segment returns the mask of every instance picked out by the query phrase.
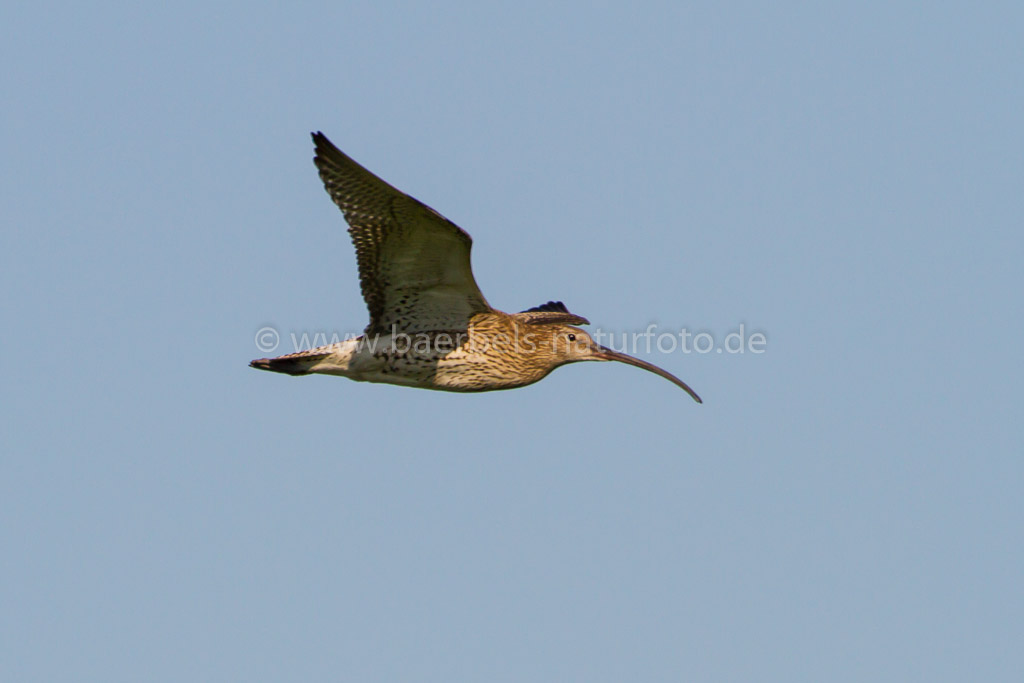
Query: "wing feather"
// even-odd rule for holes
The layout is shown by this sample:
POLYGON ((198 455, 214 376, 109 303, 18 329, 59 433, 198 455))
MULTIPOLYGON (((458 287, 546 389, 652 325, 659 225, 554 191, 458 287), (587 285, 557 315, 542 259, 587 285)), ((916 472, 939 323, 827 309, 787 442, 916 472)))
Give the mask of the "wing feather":
POLYGON ((392 328, 407 333, 437 330, 466 330, 471 315, 492 310, 481 293, 472 273, 470 256, 472 240, 466 232, 431 208, 396 189, 367 170, 339 150, 320 132, 312 134, 316 152, 314 160, 326 190, 344 214, 356 252, 362 293, 370 313, 370 322, 366 329, 367 334, 391 332, 392 328))

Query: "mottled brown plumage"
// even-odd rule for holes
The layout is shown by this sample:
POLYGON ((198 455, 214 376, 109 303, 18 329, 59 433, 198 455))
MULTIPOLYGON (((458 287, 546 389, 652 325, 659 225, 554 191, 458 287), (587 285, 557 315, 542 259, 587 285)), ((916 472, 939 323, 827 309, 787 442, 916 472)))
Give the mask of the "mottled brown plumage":
POLYGON ((613 360, 634 365, 663 376, 687 391, 698 403, 702 400, 683 382, 661 368, 596 344, 580 326, 590 322, 568 311, 561 302, 551 302, 512 315, 490 308, 474 280, 470 260, 472 240, 467 233, 426 205, 397 190, 356 163, 319 132, 313 135, 316 153, 314 160, 327 191, 345 216, 357 255, 362 293, 370 314, 370 321, 361 337, 314 349, 250 362, 252 367, 294 375, 335 374, 359 381, 380 382, 448 391, 469 392, 514 388, 537 382, 561 364, 589 360, 613 360))

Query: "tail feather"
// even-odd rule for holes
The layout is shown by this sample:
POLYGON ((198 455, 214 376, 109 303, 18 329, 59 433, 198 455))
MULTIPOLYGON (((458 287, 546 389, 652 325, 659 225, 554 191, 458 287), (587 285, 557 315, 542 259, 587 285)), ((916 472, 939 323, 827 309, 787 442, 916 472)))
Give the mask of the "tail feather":
POLYGON ((253 368, 297 376, 310 374, 310 368, 329 354, 318 354, 312 355, 299 353, 273 358, 256 359, 250 362, 249 366, 253 368))

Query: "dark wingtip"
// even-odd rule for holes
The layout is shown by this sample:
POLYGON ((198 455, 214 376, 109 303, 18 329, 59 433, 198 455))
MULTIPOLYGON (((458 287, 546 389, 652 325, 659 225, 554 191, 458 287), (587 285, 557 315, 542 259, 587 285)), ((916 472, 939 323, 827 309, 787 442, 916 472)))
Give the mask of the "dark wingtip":
POLYGON ((313 138, 313 146, 315 146, 317 152, 324 150, 332 150, 334 147, 334 143, 327 139, 327 135, 317 130, 315 133, 310 133, 309 136, 313 138))
POLYGON ((521 312, 553 312, 570 313, 562 301, 550 301, 546 303, 526 310, 521 312))
POLYGON ((571 313, 561 301, 550 301, 546 303, 520 312, 524 314, 538 313, 552 315, 536 316, 531 318, 529 322, 560 324, 583 325, 590 325, 589 321, 581 316, 571 313))
POLYGON ((336 165, 345 161, 347 158, 322 132, 317 131, 310 134, 314 143, 314 162, 318 168, 322 168, 322 164, 332 164, 336 165))

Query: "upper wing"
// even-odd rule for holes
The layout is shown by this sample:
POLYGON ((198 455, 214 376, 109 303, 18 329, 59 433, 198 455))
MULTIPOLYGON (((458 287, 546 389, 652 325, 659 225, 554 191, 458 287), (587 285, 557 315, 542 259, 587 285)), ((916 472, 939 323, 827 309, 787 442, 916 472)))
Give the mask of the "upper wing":
POLYGON ((316 153, 314 161, 327 191, 345 216, 356 251, 362 292, 371 315, 366 333, 411 332, 466 329, 471 315, 491 310, 475 282, 470 263, 471 238, 467 233, 426 205, 394 188, 365 169, 339 150, 321 133, 313 133, 316 153))

